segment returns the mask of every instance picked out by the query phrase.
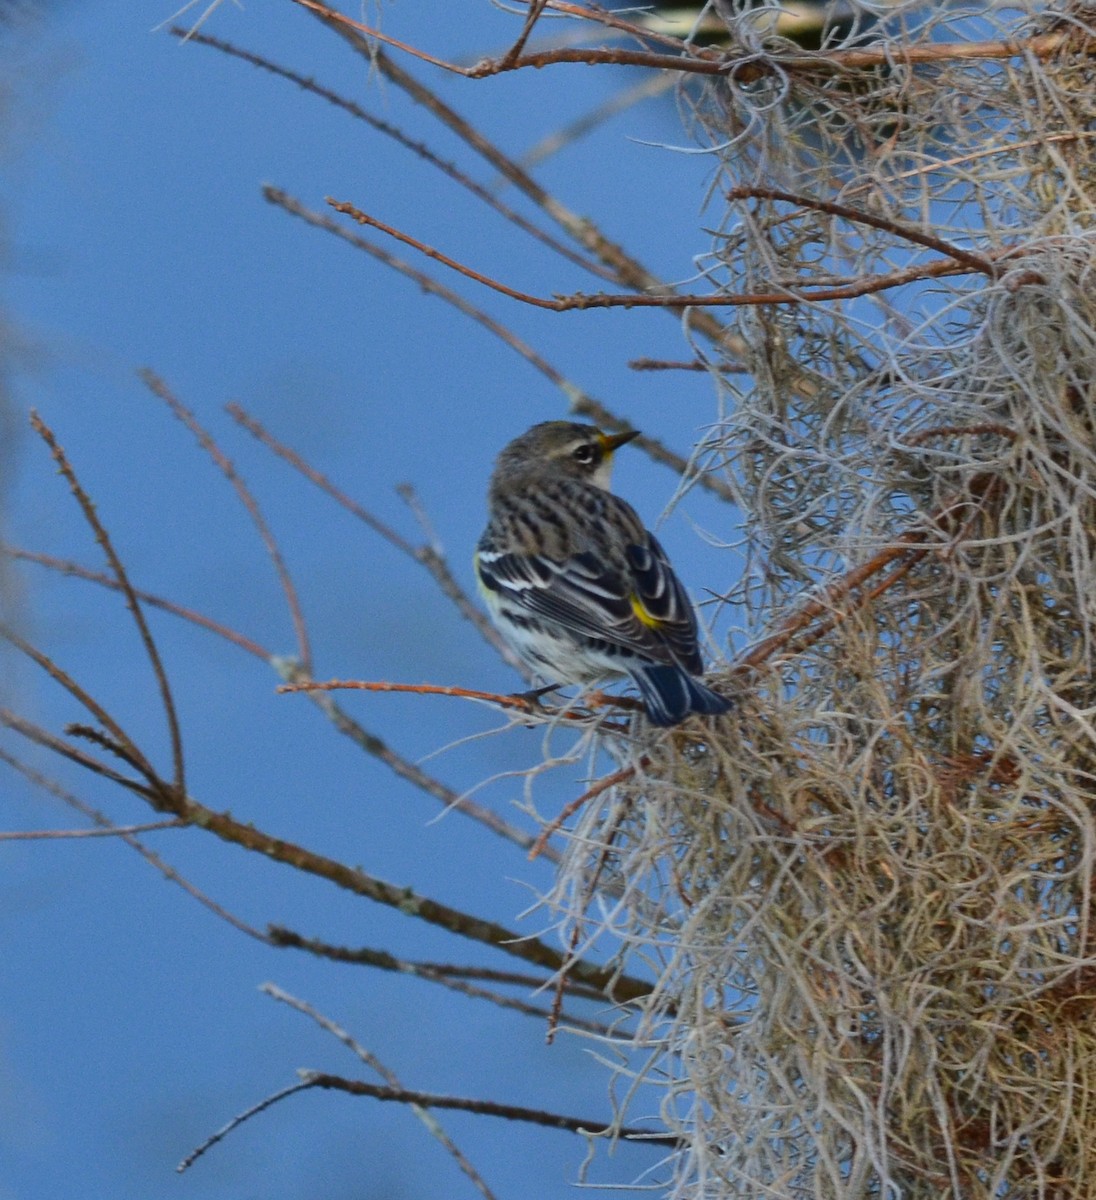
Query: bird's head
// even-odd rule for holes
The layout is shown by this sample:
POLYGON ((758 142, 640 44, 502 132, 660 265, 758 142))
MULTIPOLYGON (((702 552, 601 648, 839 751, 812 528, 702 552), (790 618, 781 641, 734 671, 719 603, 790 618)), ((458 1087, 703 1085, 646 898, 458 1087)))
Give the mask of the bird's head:
POLYGON ((507 445, 499 455, 495 479, 508 478, 521 474, 546 471, 562 476, 584 480, 606 489, 609 485, 613 455, 617 448, 638 436, 638 431, 632 430, 614 434, 606 434, 594 426, 564 421, 551 421, 536 425, 507 445))

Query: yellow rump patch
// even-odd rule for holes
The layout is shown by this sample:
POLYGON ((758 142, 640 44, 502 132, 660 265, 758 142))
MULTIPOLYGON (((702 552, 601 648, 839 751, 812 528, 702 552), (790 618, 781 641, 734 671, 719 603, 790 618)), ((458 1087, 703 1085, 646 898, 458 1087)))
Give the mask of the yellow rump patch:
POLYGON ((664 623, 648 611, 638 596, 634 594, 630 598, 630 604, 633 612, 636 617, 641 623, 649 628, 657 629, 664 623))

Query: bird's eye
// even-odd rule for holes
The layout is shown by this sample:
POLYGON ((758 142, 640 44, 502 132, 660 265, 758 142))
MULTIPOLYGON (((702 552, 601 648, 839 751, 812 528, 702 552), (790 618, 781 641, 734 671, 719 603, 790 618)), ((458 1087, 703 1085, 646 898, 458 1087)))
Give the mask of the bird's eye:
POLYGON ((571 456, 578 462, 585 465, 592 463, 595 459, 596 452, 594 446, 590 444, 581 444, 574 449, 571 456))

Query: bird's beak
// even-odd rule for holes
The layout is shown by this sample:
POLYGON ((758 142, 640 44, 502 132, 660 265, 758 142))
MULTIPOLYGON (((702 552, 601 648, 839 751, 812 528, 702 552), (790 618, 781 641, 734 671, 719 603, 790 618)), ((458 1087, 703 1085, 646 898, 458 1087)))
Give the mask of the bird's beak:
POLYGON ((612 454, 621 446, 631 441, 640 435, 638 430, 630 430, 622 433, 610 434, 601 434, 600 439, 603 450, 608 454, 612 454))

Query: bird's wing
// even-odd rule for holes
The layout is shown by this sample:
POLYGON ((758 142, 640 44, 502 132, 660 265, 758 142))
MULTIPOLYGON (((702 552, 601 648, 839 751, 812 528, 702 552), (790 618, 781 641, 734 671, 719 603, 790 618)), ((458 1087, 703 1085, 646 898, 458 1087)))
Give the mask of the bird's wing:
POLYGON ((673 659, 692 674, 701 674, 703 669, 698 647, 698 627, 694 608, 660 544, 652 534, 644 530, 644 541, 629 544, 626 549, 633 591, 633 606, 643 609, 638 618, 654 629, 669 648, 673 659))
POLYGON ((477 568, 483 585, 526 609, 558 623, 569 630, 616 645, 657 662, 675 662, 696 675, 703 669, 697 647, 696 619, 690 602, 656 539, 642 530, 642 540, 626 545, 625 565, 607 565, 603 556, 587 550, 558 561, 542 555, 495 551, 481 546, 477 568))

